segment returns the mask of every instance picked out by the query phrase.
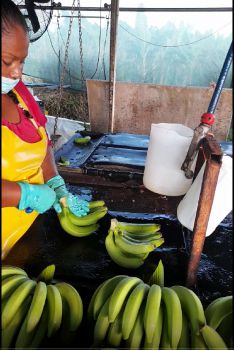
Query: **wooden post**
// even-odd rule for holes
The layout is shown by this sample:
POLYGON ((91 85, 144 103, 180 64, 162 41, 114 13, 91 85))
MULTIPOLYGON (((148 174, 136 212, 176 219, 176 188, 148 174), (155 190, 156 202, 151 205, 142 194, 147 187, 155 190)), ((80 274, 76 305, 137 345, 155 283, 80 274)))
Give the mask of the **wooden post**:
POLYGON ((204 244, 210 213, 211 211, 220 168, 222 163, 222 157, 223 153, 220 147, 216 142, 212 135, 209 135, 204 138, 202 148, 204 156, 207 161, 204 172, 200 195, 195 220, 193 233, 193 237, 191 247, 190 257, 188 265, 186 284, 187 288, 196 285, 197 273, 198 269, 204 244))
POLYGON ((111 22, 110 43, 110 57, 109 78, 109 115, 108 132, 112 132, 113 134, 114 128, 114 124, 115 102, 115 93, 116 71, 116 53, 117 31, 118 26, 119 6, 119 0, 111 0, 111 22))

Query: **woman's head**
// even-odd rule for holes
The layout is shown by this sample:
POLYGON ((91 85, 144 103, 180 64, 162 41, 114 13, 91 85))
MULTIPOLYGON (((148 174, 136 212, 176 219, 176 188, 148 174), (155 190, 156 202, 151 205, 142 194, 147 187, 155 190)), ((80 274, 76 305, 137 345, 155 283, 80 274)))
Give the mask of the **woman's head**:
POLYGON ((1 0, 1 24, 2 34, 4 34, 10 31, 12 27, 16 26, 20 26, 27 34, 28 30, 28 29, 26 21, 20 10, 14 2, 10 0, 1 0))
POLYGON ((24 17, 16 5, 10 0, 1 0, 1 5, 2 47, 2 77, 13 79, 20 79, 22 75, 22 71, 24 62, 28 54, 29 38, 27 25, 24 17))

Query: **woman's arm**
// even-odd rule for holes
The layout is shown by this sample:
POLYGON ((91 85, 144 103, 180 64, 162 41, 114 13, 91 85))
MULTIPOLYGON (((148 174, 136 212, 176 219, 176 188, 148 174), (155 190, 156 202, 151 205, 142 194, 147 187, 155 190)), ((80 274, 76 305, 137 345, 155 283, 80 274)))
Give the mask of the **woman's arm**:
POLYGON ((47 148, 47 153, 45 158, 42 164, 42 169, 45 183, 50 179, 53 177, 58 175, 58 172, 54 157, 54 155, 52 147, 49 144, 47 148))
POLYGON ((17 207, 19 203, 21 196, 21 190, 19 185, 15 182, 10 181, 6 180, 2 180, 2 196, 1 200, 2 204, 2 207, 17 207))

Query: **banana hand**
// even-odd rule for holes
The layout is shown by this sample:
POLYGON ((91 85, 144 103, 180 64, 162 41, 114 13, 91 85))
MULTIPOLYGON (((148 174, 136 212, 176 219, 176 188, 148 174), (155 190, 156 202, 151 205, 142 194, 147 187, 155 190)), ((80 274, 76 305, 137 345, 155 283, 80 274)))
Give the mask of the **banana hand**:
POLYGON ((82 226, 86 226, 90 225, 95 224, 102 218, 105 216, 108 210, 108 208, 104 206, 105 207, 99 207, 94 210, 86 215, 82 217, 78 217, 75 215, 68 209, 68 211, 67 215, 69 220, 75 225, 82 226))
POLYGON ((105 243, 105 245, 108 253, 112 260, 118 265, 127 268, 134 269, 138 268, 142 265, 144 264, 144 259, 141 257, 139 257, 132 255, 123 254, 120 250, 116 245, 114 241, 114 235, 112 231, 106 236, 105 243))
POLYGON ((60 224, 64 231, 73 236, 78 237, 84 237, 89 235, 96 231, 99 227, 99 224, 94 224, 82 227, 80 226, 74 225, 70 220, 68 214, 68 208, 63 208, 61 213, 58 214, 60 224))

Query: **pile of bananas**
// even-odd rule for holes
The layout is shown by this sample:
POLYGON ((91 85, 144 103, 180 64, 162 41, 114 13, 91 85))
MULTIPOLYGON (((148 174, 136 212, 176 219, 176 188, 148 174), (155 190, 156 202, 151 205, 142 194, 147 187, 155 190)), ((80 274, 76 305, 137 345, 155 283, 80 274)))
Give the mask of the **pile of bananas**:
POLYGON ((82 217, 78 217, 71 212, 67 206, 63 206, 62 212, 58 214, 58 219, 59 217, 60 224, 64 231, 73 236, 78 237, 85 237, 91 234, 96 231, 99 227, 98 221, 106 215, 108 209, 105 205, 105 202, 101 200, 97 201, 93 201, 89 203, 89 207, 90 211, 87 215, 82 217))
POLYGON ((126 268, 135 269, 139 267, 144 264, 144 260, 148 257, 149 253, 151 252, 164 243, 164 239, 159 231, 160 229, 160 225, 155 223, 139 224, 121 222, 116 219, 112 219, 111 222, 110 228, 108 231, 108 235, 106 236, 105 243, 106 248, 109 255, 114 262, 119 265, 126 268))
POLYGON ((62 332, 67 332, 73 334, 79 327, 83 318, 83 303, 77 290, 70 284, 63 282, 51 283, 54 275, 55 265, 50 265, 41 272, 37 279, 31 279, 24 270, 18 267, 6 265, 2 267, 2 314, 1 321, 2 348, 38 348, 42 342, 47 337, 49 338, 62 332))
POLYGON ((231 345, 232 332, 230 325, 227 325, 232 316, 232 296, 223 297, 218 299, 209 305, 205 311, 199 297, 191 290, 183 286, 178 285, 170 287, 166 287, 155 284, 150 285, 143 282, 140 278, 123 275, 117 275, 105 281, 97 288, 92 297, 88 309, 88 321, 94 327, 93 336, 93 347, 100 346, 106 346, 119 348, 138 349, 226 349, 231 345), (224 328, 228 326, 228 331, 224 328))

